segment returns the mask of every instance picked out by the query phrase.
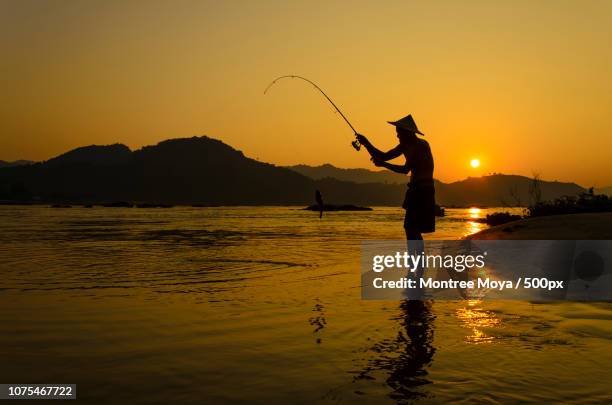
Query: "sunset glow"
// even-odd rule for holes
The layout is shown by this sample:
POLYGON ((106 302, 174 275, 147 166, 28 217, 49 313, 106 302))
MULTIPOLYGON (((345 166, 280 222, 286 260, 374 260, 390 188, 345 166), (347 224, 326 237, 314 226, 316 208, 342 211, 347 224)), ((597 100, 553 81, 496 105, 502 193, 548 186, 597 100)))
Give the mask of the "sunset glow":
POLYGON ((612 0, 412 1, 18 0, 0 0, 0 348, 0 399, 77 399, 87 403, 308 403, 331 402, 396 403, 612 403, 612 338, 612 0))
POLYGON ((481 209, 477 207, 473 207, 469 209, 470 218, 475 219, 479 218, 480 217, 481 209))
POLYGON ((435 156, 435 178, 445 182, 459 180, 475 174, 465 160, 475 144, 487 157, 488 171, 529 176, 537 170, 544 178, 602 187, 612 184, 609 156, 612 145, 610 111, 612 103, 612 72, 610 40, 612 33, 612 2, 467 2, 443 1, 435 2, 358 3, 350 7, 337 2, 324 2, 315 7, 309 2, 157 2, 148 7, 128 1, 58 2, 15 1, 3 3, 0 13, 0 53, 7 62, 3 67, 4 90, 0 95, 0 160, 45 160, 82 145, 123 143, 133 149, 171 138, 206 135, 220 140, 250 156, 275 165, 328 164, 343 168, 371 168, 368 153, 356 152, 350 145, 354 134, 311 87, 295 81, 284 82, 264 97, 263 91, 273 78, 287 74, 303 75, 313 80, 328 93, 359 132, 367 136, 376 147, 388 150, 396 145, 395 129, 386 122, 412 114, 435 156), (409 14, 411 23, 389 23, 409 14))

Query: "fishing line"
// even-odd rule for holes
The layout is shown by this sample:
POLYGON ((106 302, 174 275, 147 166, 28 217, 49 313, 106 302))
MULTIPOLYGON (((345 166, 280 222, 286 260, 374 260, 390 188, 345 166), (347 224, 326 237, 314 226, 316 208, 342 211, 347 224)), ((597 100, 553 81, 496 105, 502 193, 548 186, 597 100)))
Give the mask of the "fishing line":
MULTIPOLYGON (((348 125, 356 136, 358 134, 356 130, 343 113, 332 100, 317 84, 310 80, 304 77, 296 75, 285 75, 276 78, 268 85, 264 91, 264 96, 270 88, 277 82, 282 79, 288 78, 292 78, 300 79, 309 83, 313 86, 327 99, 348 125)), ((351 142, 352 146, 358 151, 360 150, 361 144, 356 140, 351 142)))

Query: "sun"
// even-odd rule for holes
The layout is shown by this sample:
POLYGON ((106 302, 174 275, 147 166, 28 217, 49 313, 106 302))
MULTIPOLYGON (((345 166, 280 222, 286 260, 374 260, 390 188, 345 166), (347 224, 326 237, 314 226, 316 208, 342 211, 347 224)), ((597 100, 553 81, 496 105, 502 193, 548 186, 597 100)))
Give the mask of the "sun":
POLYGON ((480 165, 480 160, 478 159, 472 159, 470 162, 471 167, 474 168, 478 168, 480 165))

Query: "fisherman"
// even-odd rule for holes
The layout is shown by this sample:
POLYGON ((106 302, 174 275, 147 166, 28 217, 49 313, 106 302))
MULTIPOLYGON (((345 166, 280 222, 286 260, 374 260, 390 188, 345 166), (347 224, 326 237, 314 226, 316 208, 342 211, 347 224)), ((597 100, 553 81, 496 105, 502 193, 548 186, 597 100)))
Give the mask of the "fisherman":
MULTIPOLYGON (((378 167, 384 167, 392 171, 404 174, 411 173, 411 177, 402 207, 406 210, 404 222, 404 227, 408 244, 408 252, 412 255, 419 255, 424 253, 424 244, 422 234, 435 231, 435 194, 433 178, 434 163, 430 147, 427 141, 417 137, 417 134, 424 135, 418 128, 412 116, 409 115, 397 121, 389 121, 390 124, 395 126, 399 144, 387 152, 383 152, 374 147, 364 135, 356 134, 356 138, 370 153, 373 163, 378 167), (405 165, 393 164, 386 162, 398 157, 403 154, 405 158, 405 165)), ((419 281, 423 278, 424 269, 422 265, 417 267, 414 273, 410 273, 409 277, 417 282, 417 289, 404 289, 403 296, 409 300, 422 300, 425 296, 419 281)))
POLYGON ((323 200, 322 195, 318 189, 317 188, 315 195, 315 200, 316 200, 320 215, 320 220, 322 217, 324 208, 324 204, 323 200))
POLYGON ((373 163, 379 167, 383 167, 395 172, 406 174, 411 173, 411 177, 402 207, 406 210, 404 225, 407 240, 412 241, 423 240, 422 233, 430 233, 435 231, 435 194, 433 178, 433 172, 434 166, 432 153, 428 142, 416 135, 425 135, 418 129, 413 117, 409 115, 397 121, 388 121, 388 123, 395 126, 399 142, 397 146, 386 152, 381 151, 372 145, 364 135, 356 134, 356 138, 370 153, 373 163), (387 162, 403 154, 406 160, 404 165, 391 164, 387 162))

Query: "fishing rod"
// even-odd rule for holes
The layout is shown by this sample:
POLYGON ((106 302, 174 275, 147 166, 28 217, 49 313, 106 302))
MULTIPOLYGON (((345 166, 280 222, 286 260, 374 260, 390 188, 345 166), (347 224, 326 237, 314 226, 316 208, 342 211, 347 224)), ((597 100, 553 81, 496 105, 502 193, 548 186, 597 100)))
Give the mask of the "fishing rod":
MULTIPOLYGON (((309 83, 313 86, 327 99, 348 125, 356 136, 358 133, 353 126, 342 112, 326 93, 314 82, 304 77, 296 75, 285 75, 276 78, 268 85, 264 91, 264 96, 270 88, 277 82, 282 79, 287 78, 295 78, 303 80, 309 83)), ((358 152, 361 147, 361 145, 358 140, 354 140, 351 144, 358 152)))

